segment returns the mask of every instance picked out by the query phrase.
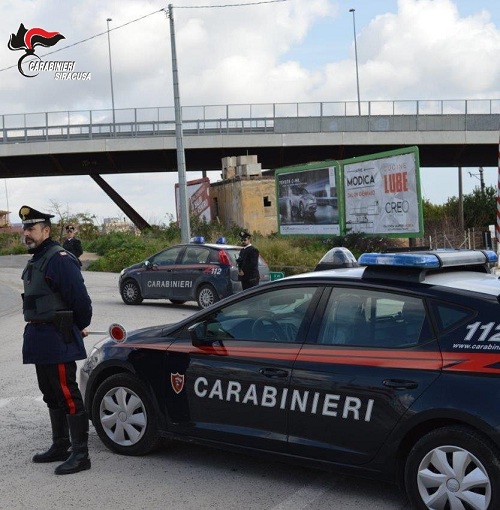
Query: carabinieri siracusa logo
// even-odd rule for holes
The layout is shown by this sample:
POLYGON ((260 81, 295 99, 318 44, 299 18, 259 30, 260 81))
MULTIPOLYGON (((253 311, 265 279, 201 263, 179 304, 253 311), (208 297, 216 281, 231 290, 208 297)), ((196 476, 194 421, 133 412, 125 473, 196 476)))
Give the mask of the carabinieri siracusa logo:
POLYGON ((34 49, 38 46, 47 47, 52 47, 65 37, 59 32, 49 32, 41 28, 32 28, 27 30, 22 22, 16 34, 11 34, 8 44, 8 48, 13 51, 22 50, 26 52, 22 55, 18 62, 18 70, 23 76, 31 78, 36 76, 43 71, 54 71, 56 80, 90 80, 92 74, 88 72, 73 72, 75 68, 75 61, 43 61, 36 54, 34 49))

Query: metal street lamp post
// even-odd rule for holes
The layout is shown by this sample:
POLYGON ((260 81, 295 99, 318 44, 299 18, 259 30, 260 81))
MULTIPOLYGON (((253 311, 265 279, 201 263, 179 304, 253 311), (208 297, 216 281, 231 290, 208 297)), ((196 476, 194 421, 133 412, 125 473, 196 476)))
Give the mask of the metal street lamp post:
POLYGON ((354 41, 355 53, 356 74, 357 88, 358 111, 358 115, 361 115, 360 95, 359 80, 358 64, 357 41, 356 35, 355 14, 355 10, 356 9, 352 8, 348 12, 352 12, 353 22, 354 41))
POLYGON ((113 129, 113 134, 117 133, 116 132, 115 123, 115 113, 114 98, 113 77, 112 68, 111 47, 110 43, 109 22, 113 20, 111 18, 107 18, 107 31, 108 43, 109 61, 110 77, 111 91, 112 107, 113 129))

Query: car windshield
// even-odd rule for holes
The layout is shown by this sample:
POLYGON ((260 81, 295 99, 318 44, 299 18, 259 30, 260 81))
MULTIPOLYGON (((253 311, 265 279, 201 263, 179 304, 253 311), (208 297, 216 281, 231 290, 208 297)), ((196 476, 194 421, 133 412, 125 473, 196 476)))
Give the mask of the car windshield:
POLYGON ((308 195, 309 193, 309 192, 305 187, 301 187, 297 186, 296 188, 295 186, 294 193, 297 195, 308 195))

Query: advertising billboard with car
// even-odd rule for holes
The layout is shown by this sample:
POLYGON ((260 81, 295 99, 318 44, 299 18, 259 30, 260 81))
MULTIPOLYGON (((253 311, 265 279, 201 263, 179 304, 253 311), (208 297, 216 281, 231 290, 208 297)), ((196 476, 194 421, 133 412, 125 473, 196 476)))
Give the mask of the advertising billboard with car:
POLYGON ((283 168, 276 171, 276 182, 278 209, 278 225, 280 234, 312 234, 339 235, 340 231, 339 221, 337 189, 338 175, 338 162, 330 161, 294 167, 283 168))
POLYGON ((419 156, 417 147, 410 147, 338 161, 327 161, 277 169, 275 173, 278 210, 278 230, 280 234, 343 235, 350 233, 358 233, 366 235, 382 235, 388 237, 419 237, 423 235, 423 219, 419 169, 419 156))

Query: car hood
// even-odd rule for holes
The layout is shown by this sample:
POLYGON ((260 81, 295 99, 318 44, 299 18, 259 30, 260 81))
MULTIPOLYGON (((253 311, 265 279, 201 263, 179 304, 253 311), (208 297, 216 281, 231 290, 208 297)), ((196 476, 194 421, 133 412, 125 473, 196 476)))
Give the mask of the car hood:
POLYGON ((134 270, 142 268, 144 265, 144 261, 142 261, 140 262, 127 267, 122 270, 122 273, 126 273, 132 270, 134 270))

